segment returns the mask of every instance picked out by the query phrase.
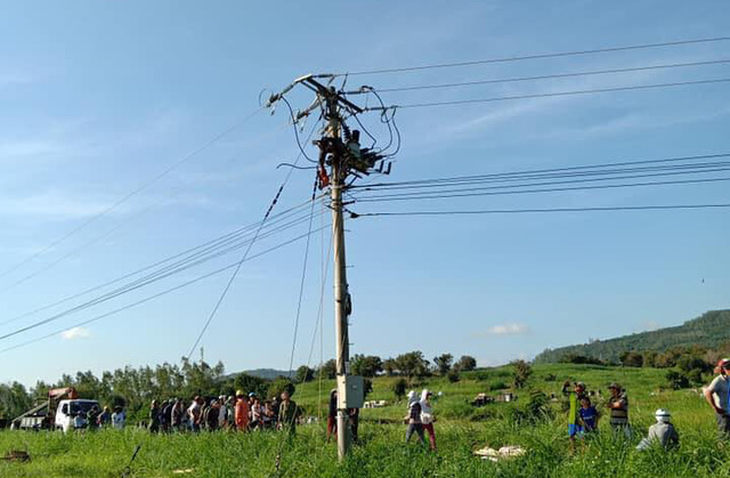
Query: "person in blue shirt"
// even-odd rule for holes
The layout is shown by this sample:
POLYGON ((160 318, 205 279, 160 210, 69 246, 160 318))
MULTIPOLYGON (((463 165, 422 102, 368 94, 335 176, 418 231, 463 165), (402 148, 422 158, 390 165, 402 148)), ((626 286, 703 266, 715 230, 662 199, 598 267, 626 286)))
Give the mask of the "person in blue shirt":
POLYGON ((581 425, 581 435, 598 432, 598 423, 600 415, 588 396, 583 396, 581 399, 581 408, 579 409, 579 413, 581 425))

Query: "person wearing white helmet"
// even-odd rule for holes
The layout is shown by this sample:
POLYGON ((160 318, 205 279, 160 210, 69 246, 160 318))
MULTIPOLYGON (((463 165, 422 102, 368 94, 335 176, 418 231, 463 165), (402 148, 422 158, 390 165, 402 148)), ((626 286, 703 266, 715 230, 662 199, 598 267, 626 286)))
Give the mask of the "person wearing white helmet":
POLYGON ((703 389, 704 397, 715 412, 718 429, 721 438, 726 439, 730 438, 730 411, 729 407, 730 391, 730 377, 727 376, 730 369, 730 359, 725 358, 718 361, 715 371, 718 374, 708 386, 703 389))
POLYGON ((658 445, 665 449, 672 449, 679 445, 679 436, 674 426, 671 422, 671 415, 668 410, 659 408, 655 413, 655 417, 658 422, 649 427, 648 436, 641 441, 637 447, 637 450, 643 451, 655 445, 658 445))

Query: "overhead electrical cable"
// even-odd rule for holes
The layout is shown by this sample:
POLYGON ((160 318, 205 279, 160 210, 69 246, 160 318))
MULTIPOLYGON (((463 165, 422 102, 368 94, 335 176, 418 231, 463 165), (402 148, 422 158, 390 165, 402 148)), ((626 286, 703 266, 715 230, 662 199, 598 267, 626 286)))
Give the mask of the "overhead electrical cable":
POLYGON ((396 104, 392 106, 382 107, 369 107, 365 111, 382 111, 388 109, 407 109, 429 107, 449 106, 495 102, 512 101, 530 99, 598 94, 617 92, 643 90, 714 84, 718 84, 730 82, 730 78, 716 78, 714 79, 686 81, 663 83, 636 85, 625 86, 621 87, 599 88, 565 91, 494 97, 444 101, 401 104, 396 104))
MULTIPOLYGON (((238 261, 180 284, 119 308, 94 317, 57 330, 53 332, 7 348, 0 350, 0 354, 13 350, 56 336, 63 332, 72 328, 85 326, 151 301, 158 298, 184 288, 208 278, 212 277, 237 267, 238 261)), ((253 260, 305 238, 309 234, 304 234, 257 253, 247 258, 246 262, 253 260)), ((309 235, 316 233, 321 229, 318 228, 310 232, 309 235)))
POLYGON ((576 207, 554 208, 512 209, 466 210, 422 211, 384 211, 360 213, 353 213, 352 218, 367 217, 386 217, 409 216, 449 216, 472 215, 503 214, 528 214, 551 213, 594 212, 623 211, 677 210, 722 209, 730 208, 730 203, 717 203, 713 204, 690 204, 656 205, 617 206, 595 207, 576 207))
MULTIPOLYGON (((216 251, 237 241, 245 241, 246 236, 262 223, 259 222, 240 228, 199 245, 173 255, 149 265, 106 282, 92 287, 36 309, 0 322, 1 326, 52 308, 135 276, 163 265, 169 270, 171 261, 178 260, 173 264, 177 267, 216 251)), ((308 205, 309 200, 273 216, 269 221, 267 228, 279 224, 296 216, 301 208, 308 205)), ((143 276, 143 280, 153 276, 159 273, 159 269, 151 275, 143 276)), ((282 227, 287 227, 293 223, 289 221, 282 227)), ((283 228, 275 231, 283 230, 283 228)))
MULTIPOLYGON (((44 319, 4 334, 0 336, 0 341, 39 327, 76 313, 109 301, 131 292, 138 290, 151 284, 194 267, 211 259, 209 258, 202 258, 195 261, 185 263, 175 268, 160 271, 132 282, 102 295, 91 300, 73 307, 44 319)), ((261 239, 264 237, 255 237, 241 244, 233 246, 227 250, 215 253, 212 258, 220 257, 225 253, 237 250, 247 244, 249 249, 257 239, 261 239)), ((273 234, 273 232, 266 234, 268 235, 273 234)))
POLYGON ((98 220, 116 209, 138 194, 145 190, 173 171, 201 153, 223 138, 237 129, 246 123, 263 109, 259 108, 254 111, 223 131, 214 136, 202 145, 186 155, 134 189, 98 213, 90 217, 86 220, 60 237, 30 256, 26 258, 0 273, 0 278, 4 277, 57 246, 98 220))
POLYGON ((721 42, 730 40, 730 35, 720 37, 713 37, 653 43, 638 44, 571 51, 531 54, 518 56, 495 58, 467 61, 429 64, 401 67, 364 70, 337 73, 333 76, 354 76, 410 72, 434 69, 439 69, 514 62, 530 60, 565 57, 572 57, 626 51, 650 49, 721 42))
MULTIPOLYGON (((383 88, 378 88, 378 93, 386 93, 441 89, 466 87, 483 85, 533 81, 549 79, 554 79, 613 74, 668 69, 683 68, 724 64, 730 63, 730 59, 717 59, 713 60, 679 63, 674 63, 634 67, 594 70, 551 74, 531 76, 489 79, 424 85, 415 85, 399 87, 383 88)), ((369 93, 368 88, 345 92, 349 95, 365 94, 369 93)))
MULTIPOLYGON (((228 293, 239 272, 241 267, 246 260, 252 248, 256 241, 261 230, 277 204, 281 195, 291 176, 294 169, 292 168, 288 172, 284 180, 278 189, 261 222, 251 242, 246 249, 239 262, 231 275, 209 315, 202 329, 198 335, 186 357, 189 359, 202 339, 228 293)), ((300 151, 293 165, 297 165, 301 157, 307 157, 305 152, 301 144, 298 140, 298 132, 297 135, 297 140, 300 151)), ((306 139, 307 142, 317 129, 319 123, 319 119, 310 132, 306 139)))

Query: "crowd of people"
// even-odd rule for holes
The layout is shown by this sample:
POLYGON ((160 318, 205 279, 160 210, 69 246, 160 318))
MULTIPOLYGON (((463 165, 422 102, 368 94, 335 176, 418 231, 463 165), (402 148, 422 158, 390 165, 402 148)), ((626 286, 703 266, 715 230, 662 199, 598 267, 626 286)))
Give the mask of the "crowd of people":
POLYGON ((299 409, 286 390, 272 400, 262 400, 253 392, 247 394, 240 389, 235 396, 204 397, 195 396, 189 406, 179 398, 159 402, 155 399, 150 405, 148 427, 154 433, 165 432, 233 430, 242 431, 269 430, 278 429, 288 431, 292 433, 296 431, 296 424, 301 414, 299 409))

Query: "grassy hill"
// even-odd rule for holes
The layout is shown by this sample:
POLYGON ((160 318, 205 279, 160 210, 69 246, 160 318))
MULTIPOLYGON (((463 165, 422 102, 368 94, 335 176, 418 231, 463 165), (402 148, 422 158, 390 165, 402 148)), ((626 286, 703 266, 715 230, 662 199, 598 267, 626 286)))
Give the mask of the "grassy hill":
POLYGON ((715 348, 730 341, 730 310, 719 310, 707 312, 698 318, 690 320, 679 326, 660 329, 655 331, 643 332, 612 339, 595 341, 587 344, 576 345, 547 350, 535 357, 535 363, 557 363, 564 357, 570 355, 578 355, 596 358, 611 362, 618 362, 620 354, 627 351, 640 351, 653 350, 659 352, 663 352, 670 348, 677 346, 689 346, 697 344, 710 348, 715 348))

